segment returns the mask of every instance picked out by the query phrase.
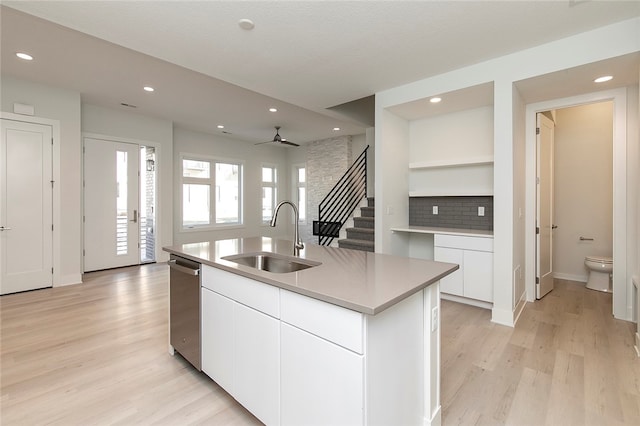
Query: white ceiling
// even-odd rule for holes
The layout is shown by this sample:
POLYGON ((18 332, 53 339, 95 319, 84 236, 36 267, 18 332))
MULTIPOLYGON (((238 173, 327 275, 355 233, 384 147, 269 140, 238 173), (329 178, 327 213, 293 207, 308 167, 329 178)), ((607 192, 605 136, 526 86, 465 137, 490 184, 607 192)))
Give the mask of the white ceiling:
MULTIPOLYGON (((340 1, 152 1, 42 1, 3 1, 2 9, 2 72, 80 92, 84 102, 123 108, 121 102, 137 105, 137 112, 173 120, 179 125, 212 133, 220 132, 215 125, 224 124, 233 137, 255 142, 272 139, 274 125, 282 125, 282 136, 299 143, 336 135, 331 129, 336 126, 342 129, 338 134, 361 134, 367 125, 328 109, 390 88, 640 15, 640 2, 634 1, 340 1), (19 50, 29 51, 36 59, 30 63, 21 62, 12 55, 19 50), (255 28, 248 32, 236 24, 242 17, 254 20, 255 28), (157 89, 150 95, 140 89, 145 83, 157 89), (268 113, 268 106, 277 106, 279 113, 268 113)), ((523 82, 522 90, 537 93, 523 82)))

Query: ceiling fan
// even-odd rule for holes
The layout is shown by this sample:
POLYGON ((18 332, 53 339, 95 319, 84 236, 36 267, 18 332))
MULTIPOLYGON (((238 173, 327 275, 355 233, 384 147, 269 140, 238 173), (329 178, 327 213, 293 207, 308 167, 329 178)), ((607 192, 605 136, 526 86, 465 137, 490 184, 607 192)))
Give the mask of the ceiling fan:
POLYGON ((276 133, 273 139, 269 141, 261 142, 254 144, 257 145, 268 143, 273 143, 273 142, 287 145, 296 146, 296 147, 301 145, 286 140, 282 138, 279 134, 279 132, 280 126, 275 126, 276 132, 276 133))

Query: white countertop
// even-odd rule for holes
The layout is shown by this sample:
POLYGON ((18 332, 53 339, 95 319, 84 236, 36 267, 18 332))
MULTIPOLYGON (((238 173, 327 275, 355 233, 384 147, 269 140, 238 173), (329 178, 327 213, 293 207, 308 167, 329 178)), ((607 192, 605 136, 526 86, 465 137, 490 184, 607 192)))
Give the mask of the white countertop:
POLYGON ((163 248, 164 251, 224 270, 353 310, 367 314, 374 315, 430 285, 459 268, 457 264, 439 262, 321 246, 309 243, 300 253, 300 258, 320 262, 321 265, 292 273, 273 273, 234 263, 220 258, 227 256, 244 253, 267 252, 291 255, 293 245, 291 241, 274 239, 266 237, 252 237, 192 243, 163 248))
POLYGON ((493 231, 485 230, 478 230, 462 228, 427 227, 421 226, 409 226, 405 227, 397 227, 391 228, 391 231, 396 232, 416 233, 431 234, 441 234, 467 236, 493 238, 493 231))

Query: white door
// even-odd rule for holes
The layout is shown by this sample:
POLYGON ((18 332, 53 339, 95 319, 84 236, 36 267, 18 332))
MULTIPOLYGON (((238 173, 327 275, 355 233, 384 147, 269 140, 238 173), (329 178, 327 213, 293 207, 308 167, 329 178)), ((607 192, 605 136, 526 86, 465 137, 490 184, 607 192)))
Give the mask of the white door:
POLYGON ((0 294, 5 294, 53 286, 53 265, 52 166, 52 131, 51 126, 1 119, 0 164, 0 294))
POLYGON ((554 141, 554 122, 542 114, 537 113, 537 136, 536 140, 537 146, 537 227, 536 231, 537 255, 536 286, 536 296, 539 300, 553 289, 553 264, 552 259, 553 231, 554 227, 553 222, 553 163, 554 141))
POLYGON ((85 138, 84 143, 84 268, 85 272, 138 264, 140 259, 139 246, 139 146, 135 144, 85 138))

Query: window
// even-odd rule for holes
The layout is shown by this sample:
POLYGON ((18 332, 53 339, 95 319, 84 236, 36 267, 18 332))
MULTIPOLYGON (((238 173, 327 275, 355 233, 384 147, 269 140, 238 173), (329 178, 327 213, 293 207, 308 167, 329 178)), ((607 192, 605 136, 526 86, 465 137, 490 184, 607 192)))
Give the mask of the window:
POLYGON ((241 224, 241 183, 242 165, 238 163, 204 159, 182 158, 182 222, 183 228, 204 228, 219 225, 241 224))
POLYGON ((267 223, 271 220, 277 200, 277 170, 275 167, 267 166, 262 166, 262 222, 267 223))
POLYGON ((299 212, 299 223, 306 223, 306 166, 294 166, 294 178, 296 185, 296 201, 298 206, 299 212))

